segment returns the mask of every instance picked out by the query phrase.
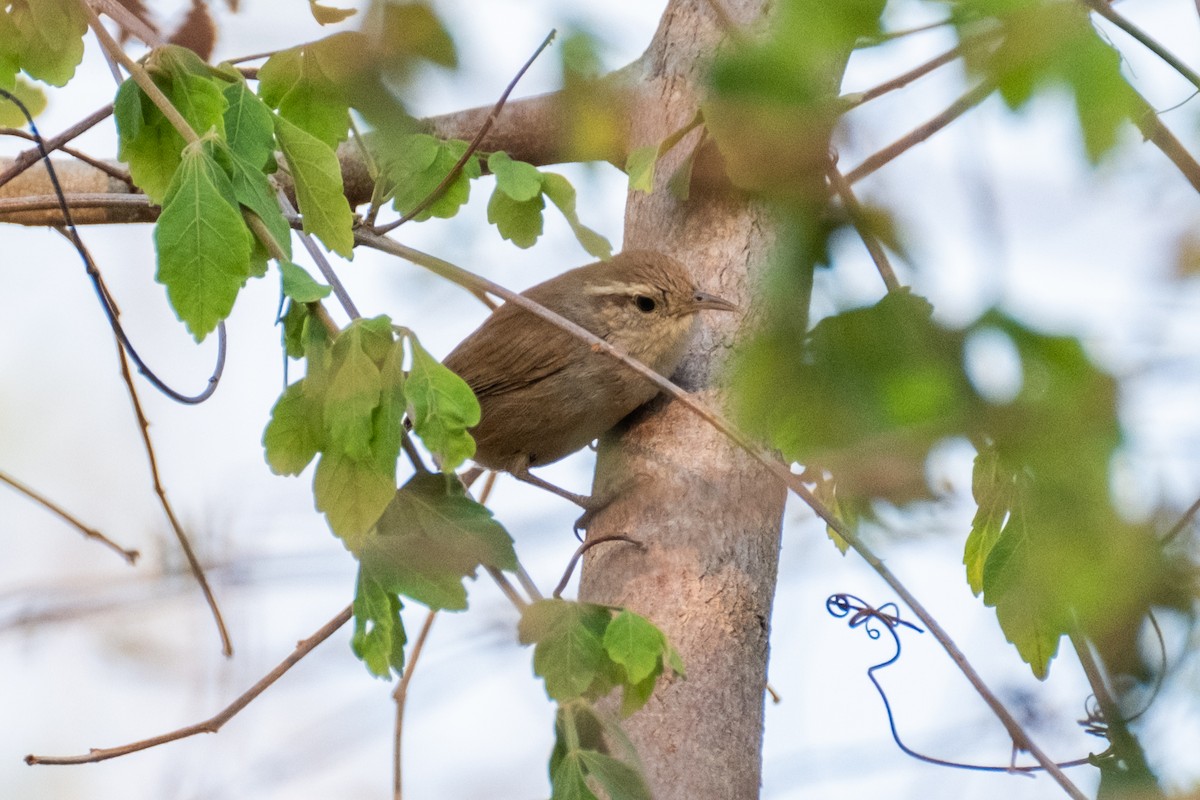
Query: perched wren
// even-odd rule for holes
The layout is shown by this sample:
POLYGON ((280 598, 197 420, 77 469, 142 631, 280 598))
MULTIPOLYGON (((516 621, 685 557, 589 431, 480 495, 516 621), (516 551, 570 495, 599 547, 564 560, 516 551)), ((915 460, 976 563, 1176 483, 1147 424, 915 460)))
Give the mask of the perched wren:
MULTIPOLYGON (((463 378, 478 397, 482 412, 480 423, 471 430, 478 447, 473 461, 485 468, 504 471, 562 496, 591 511, 598 507, 590 498, 570 493, 529 473, 529 468, 555 462, 589 444, 659 392, 658 388, 635 372, 558 327, 511 303, 501 306, 446 357, 444 364, 463 378)), ((737 307, 729 301, 697 290, 685 266, 669 256, 651 251, 625 251, 608 260, 576 268, 526 290, 522 294, 577 324, 665 376, 670 376, 680 363, 698 322, 699 310, 734 311, 737 307)))

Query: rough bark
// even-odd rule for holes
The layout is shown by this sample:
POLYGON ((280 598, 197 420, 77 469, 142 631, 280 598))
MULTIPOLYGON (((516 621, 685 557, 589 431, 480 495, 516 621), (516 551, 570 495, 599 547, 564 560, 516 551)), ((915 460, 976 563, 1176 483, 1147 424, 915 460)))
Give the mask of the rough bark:
MULTIPOLYGON (((645 544, 642 551, 620 543, 600 545, 584 556, 581 599, 629 607, 659 624, 684 658, 688 679, 659 687, 647 706, 626 722, 657 800, 756 798, 760 787, 762 728, 769 625, 777 568, 784 489, 763 470, 685 408, 662 402, 642 410, 601 443, 595 489, 601 496, 634 479, 596 519, 588 535, 626 534, 645 544)), ((627 204, 625 247, 651 247, 671 253, 689 266, 699 286, 747 306, 754 277, 773 242, 774 226, 762 208, 730 193, 695 192, 683 203, 664 188, 675 167, 697 143, 697 131, 661 161, 653 194, 630 193, 627 204)), ((631 146, 657 143, 689 122, 697 111, 704 66, 716 51, 724 33, 707 0, 680 0, 670 3, 643 63, 643 93, 631 118, 631 146)), ((719 392, 712 387, 739 323, 732 315, 710 315, 675 380, 719 404, 719 392)), ((757 0, 724 3, 736 19, 755 19, 763 9, 757 0)))

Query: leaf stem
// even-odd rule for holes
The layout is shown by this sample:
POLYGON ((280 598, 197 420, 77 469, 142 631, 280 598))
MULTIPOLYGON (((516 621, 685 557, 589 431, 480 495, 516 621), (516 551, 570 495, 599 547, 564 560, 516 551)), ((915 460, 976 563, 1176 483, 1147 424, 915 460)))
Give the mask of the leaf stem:
POLYGON ((105 51, 114 58, 129 72, 130 76, 163 114, 188 144, 194 144, 200 137, 156 84, 143 66, 129 57, 109 33, 87 0, 77 0, 89 18, 89 24, 105 51))

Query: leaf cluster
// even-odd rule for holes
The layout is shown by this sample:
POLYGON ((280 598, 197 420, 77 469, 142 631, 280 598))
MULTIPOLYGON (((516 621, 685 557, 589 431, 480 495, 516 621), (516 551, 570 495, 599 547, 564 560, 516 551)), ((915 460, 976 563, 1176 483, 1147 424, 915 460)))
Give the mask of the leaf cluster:
POLYGON ((601 235, 581 222, 577 213, 575 189, 562 174, 540 170, 531 164, 513 159, 500 150, 485 157, 475 153, 470 154, 457 172, 451 172, 468 152, 468 143, 461 140, 441 140, 424 133, 410 133, 388 138, 385 152, 380 157, 380 178, 377 203, 390 199, 395 210, 403 215, 412 214, 415 221, 453 217, 469 199, 472 181, 482 176, 484 162, 497 181, 487 206, 487 218, 503 238, 522 248, 532 247, 542 235, 547 198, 561 212, 580 243, 588 253, 601 259, 611 256, 611 244, 601 235))
POLYGON ((518 631, 523 644, 534 644, 534 672, 543 678, 547 694, 560 704, 556 722, 556 743, 549 762, 554 798, 596 798, 591 784, 600 786, 609 798, 650 798, 634 752, 617 723, 591 705, 618 687, 622 690, 621 716, 628 716, 645 705, 661 676, 684 677, 681 657, 658 628, 637 613, 600 605, 549 598, 532 604, 523 611, 518 631), (624 744, 618 757, 613 746, 624 744))
POLYGON ((276 403, 263 438, 268 464, 279 474, 297 475, 319 456, 314 476, 315 505, 326 514, 331 529, 354 549, 354 542, 374 525, 393 498, 406 414, 415 432, 449 473, 475 452, 468 429, 479 422, 480 407, 464 381, 432 357, 409 330, 396 334, 387 316, 355 321, 332 337, 318 318, 294 300, 285 318, 285 334, 295 355, 304 355, 308 367, 304 378, 288 386, 276 403), (405 371, 406 350, 410 365, 405 371))
POLYGON ((1187 581, 1148 530, 1125 520, 1111 499, 1108 471, 1121 442, 1115 381, 1088 360, 1077 339, 1044 335, 995 309, 961 331, 937 324, 925 299, 905 291, 891 293, 875 305, 830 316, 801 337, 787 320, 770 321, 738 352, 732 378, 736 414, 748 429, 765 438, 789 460, 832 474, 841 504, 868 518, 875 500, 903 504, 931 496, 924 467, 932 449, 947 439, 967 439, 978 448, 973 492, 979 507, 964 551, 971 588, 996 610, 1003 631, 1038 677, 1045 677, 1061 636, 1081 625, 1084 632, 1118 652, 1151 605, 1186 607, 1187 581), (968 338, 984 330, 1010 343, 1021 367, 1020 389, 1006 402, 983 397, 970 379, 968 338))
POLYGON ((617 686, 623 690, 622 714, 627 716, 643 706, 650 696, 659 677, 666 674, 682 677, 684 672, 680 657, 659 629, 643 617, 630 611, 555 598, 539 601, 526 607, 518 629, 522 644, 534 644, 534 671, 544 679, 547 695, 561 703, 575 699, 594 700, 606 695, 617 686))

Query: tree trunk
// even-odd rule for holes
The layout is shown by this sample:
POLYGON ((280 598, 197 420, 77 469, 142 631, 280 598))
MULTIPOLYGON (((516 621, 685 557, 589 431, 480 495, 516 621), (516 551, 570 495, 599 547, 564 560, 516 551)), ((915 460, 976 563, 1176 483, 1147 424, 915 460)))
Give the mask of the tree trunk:
MULTIPOLYGON (((659 399, 600 442, 595 491, 602 495, 633 481, 593 523, 589 537, 624 534, 644 544, 641 550, 619 542, 596 546, 585 556, 580 593, 583 600, 629 607, 657 623, 682 654, 688 678, 660 686, 647 706, 625 723, 657 800, 723 800, 758 797, 761 775, 761 744, 769 626, 777 570, 784 488, 755 463, 687 409, 659 399)), ((773 244, 775 226, 761 207, 731 193, 705 192, 679 202, 665 185, 699 139, 696 130, 660 162, 653 194, 629 194, 624 247, 662 250, 687 263, 699 287, 747 306, 753 279, 773 244)), ((696 113, 706 62, 714 56, 723 32, 707 0, 671 1, 642 64, 646 72, 631 120, 630 147, 655 144, 688 123, 696 113)), ((703 328, 674 380, 719 405, 721 395, 710 387, 737 328, 735 316, 704 312, 703 328)), ((733 18, 752 21, 763 12, 759 0, 723 1, 733 18)))

